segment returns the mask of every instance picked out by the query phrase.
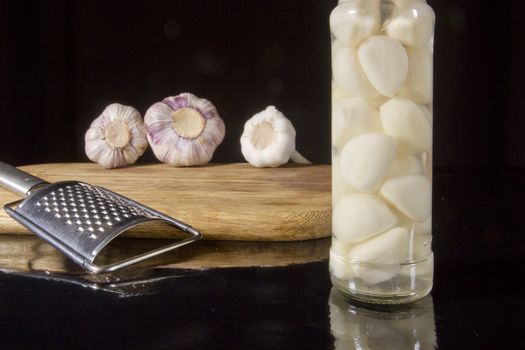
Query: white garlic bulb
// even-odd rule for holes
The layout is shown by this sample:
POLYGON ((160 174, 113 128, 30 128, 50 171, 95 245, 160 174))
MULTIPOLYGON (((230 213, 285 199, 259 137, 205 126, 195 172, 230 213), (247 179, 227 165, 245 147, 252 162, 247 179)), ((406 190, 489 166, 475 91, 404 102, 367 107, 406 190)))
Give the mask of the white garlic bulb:
POLYGON ((85 150, 86 154, 91 161, 96 162, 105 168, 112 168, 123 167, 127 165, 135 163, 138 158, 143 154, 148 145, 146 137, 146 131, 140 114, 135 108, 116 103, 106 107, 100 116, 94 120, 85 135, 85 150))
POLYGON ((147 138, 156 157, 162 162, 175 166, 183 166, 202 165, 208 163, 211 159, 215 150, 225 137, 225 126, 214 105, 208 100, 199 98, 191 93, 183 93, 176 96, 168 97, 163 100, 152 105, 145 114, 145 123, 147 131, 147 138))
POLYGON ((279 111, 273 106, 268 106, 265 110, 256 114, 245 123, 244 131, 240 140, 242 153, 247 161, 252 165, 258 167, 277 167, 291 160, 297 163, 309 164, 310 162, 301 155, 295 149, 295 142, 296 132, 291 122, 279 111))

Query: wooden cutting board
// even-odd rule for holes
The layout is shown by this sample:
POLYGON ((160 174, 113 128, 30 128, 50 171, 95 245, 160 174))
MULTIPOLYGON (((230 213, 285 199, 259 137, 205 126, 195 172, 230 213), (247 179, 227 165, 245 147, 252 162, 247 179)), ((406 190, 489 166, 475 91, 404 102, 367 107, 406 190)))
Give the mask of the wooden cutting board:
MULTIPOLYGON (((232 164, 211 164, 200 167, 175 168, 162 164, 138 165, 120 169, 105 170, 93 163, 61 163, 32 165, 19 168, 50 182, 69 180, 77 180, 105 187, 189 224, 201 231, 207 240, 282 241, 296 241, 327 237, 331 234, 331 169, 329 165, 289 165, 278 168, 256 168, 246 163, 232 164)), ((173 231, 160 226, 134 229, 123 234, 128 237, 169 238, 173 236, 173 231)), ((27 230, 13 220, 2 210, 0 214, 0 234, 28 234, 27 230)), ((0 188, 0 203, 4 204, 16 200, 17 196, 0 188)))

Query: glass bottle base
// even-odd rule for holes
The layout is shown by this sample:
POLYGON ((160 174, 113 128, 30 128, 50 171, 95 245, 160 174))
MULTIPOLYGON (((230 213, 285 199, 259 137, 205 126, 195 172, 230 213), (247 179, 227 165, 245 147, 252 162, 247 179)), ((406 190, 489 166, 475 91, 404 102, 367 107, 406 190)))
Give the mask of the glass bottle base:
MULTIPOLYGON (((363 271, 363 266, 359 264, 351 264, 349 269, 341 271, 341 265, 335 257, 331 256, 330 267, 332 284, 347 298, 356 301, 369 304, 406 304, 415 302, 421 299, 430 293, 433 283, 433 254, 426 261, 404 265, 395 276, 387 280, 379 281, 374 281, 370 278, 379 276, 369 274, 360 277, 351 271, 362 269, 363 271), (368 277, 368 280, 361 278, 368 277), (345 271, 345 275, 340 273, 345 271)), ((378 270, 383 270, 387 271, 393 267, 386 265, 378 270)))
POLYGON ((401 292, 381 293, 365 292, 349 288, 347 283, 332 276, 332 284, 340 291, 342 295, 349 299, 359 302, 369 304, 374 304, 393 305, 413 303, 423 298, 429 294, 432 288, 432 284, 424 290, 413 292, 401 292))

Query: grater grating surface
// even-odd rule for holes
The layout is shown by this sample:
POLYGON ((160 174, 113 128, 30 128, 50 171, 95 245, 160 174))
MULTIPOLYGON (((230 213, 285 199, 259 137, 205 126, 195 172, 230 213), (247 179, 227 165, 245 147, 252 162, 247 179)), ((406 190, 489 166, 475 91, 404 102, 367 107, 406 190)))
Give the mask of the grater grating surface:
POLYGON ((77 181, 67 181, 51 184, 38 190, 21 201, 5 206, 8 213, 36 234, 62 251, 76 262, 92 272, 110 272, 139 261, 132 261, 122 266, 117 264, 100 268, 93 264, 96 257, 109 242, 124 231, 139 224, 151 221, 159 221, 164 222, 193 235, 180 241, 176 247, 187 244, 200 238, 200 233, 179 221, 104 188, 77 181), (14 204, 18 204, 15 209, 10 207, 14 204))
POLYGON ((64 231, 59 236, 64 242, 75 249, 86 258, 92 261, 106 243, 124 230, 146 220, 160 219, 157 215, 139 208, 128 201, 124 201, 120 196, 113 195, 103 189, 84 183, 72 182, 54 184, 45 190, 37 192, 34 196, 28 198, 19 205, 19 212, 27 216, 32 212, 34 217, 33 221, 43 227, 54 228, 49 232, 64 231))

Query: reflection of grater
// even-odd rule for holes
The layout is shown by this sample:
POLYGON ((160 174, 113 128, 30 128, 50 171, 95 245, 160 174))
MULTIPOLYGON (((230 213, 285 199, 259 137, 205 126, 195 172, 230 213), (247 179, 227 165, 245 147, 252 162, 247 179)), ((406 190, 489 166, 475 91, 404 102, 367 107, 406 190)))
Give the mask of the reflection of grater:
POLYGON ((104 188, 76 181, 68 181, 51 184, 0 161, 0 185, 8 190, 27 197, 14 203, 5 204, 4 208, 9 215, 27 228, 62 252, 89 272, 98 273, 112 272, 186 245, 202 238, 201 233, 188 225, 104 188), (123 232, 139 224, 154 221, 166 223, 190 235, 190 236, 165 246, 121 261, 102 266, 98 266, 93 263, 100 251, 107 246, 110 241, 123 232))

